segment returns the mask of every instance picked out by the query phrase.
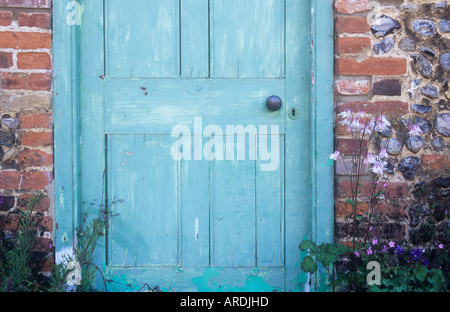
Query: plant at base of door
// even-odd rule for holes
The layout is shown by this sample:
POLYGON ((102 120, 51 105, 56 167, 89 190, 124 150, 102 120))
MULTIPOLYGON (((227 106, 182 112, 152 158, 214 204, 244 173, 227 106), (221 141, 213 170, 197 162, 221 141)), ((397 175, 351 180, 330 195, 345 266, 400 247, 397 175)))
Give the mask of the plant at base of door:
POLYGON ((33 251, 32 249, 34 245, 36 236, 36 226, 37 222, 33 214, 34 207, 35 208, 43 197, 42 194, 36 195, 27 203, 26 211, 18 210, 19 216, 19 228, 15 236, 11 238, 11 248, 3 255, 2 253, 2 265, 0 275, 1 277, 0 282, 2 292, 21 292, 32 291, 40 287, 32 275, 31 268, 33 251))
MULTIPOLYGON (((309 273, 316 273, 320 269, 325 271, 329 280, 333 291, 443 291, 450 288, 450 278, 448 274, 448 265, 449 249, 442 242, 434 241, 426 249, 400 242, 395 242, 391 240, 383 241, 382 237, 377 237, 373 228, 378 225, 380 215, 374 214, 374 209, 389 193, 389 186, 386 174, 391 170, 386 149, 389 145, 389 141, 379 149, 378 153, 370 153, 369 148, 373 142, 381 133, 390 131, 391 125, 384 115, 371 118, 362 112, 354 113, 347 109, 338 115, 341 119, 340 124, 347 127, 347 131, 351 133, 353 145, 347 149, 351 151, 351 157, 347 157, 339 151, 334 152, 329 159, 341 162, 349 180, 351 191, 350 198, 346 198, 346 203, 352 207, 349 218, 350 226, 347 234, 350 239, 350 244, 346 247, 338 243, 331 244, 327 243, 317 244, 310 240, 303 241, 298 248, 304 252, 309 253, 302 259, 302 269, 309 273), (371 182, 364 186, 361 179, 366 173, 368 168, 371 172, 371 182), (364 201, 360 198, 363 190, 368 198, 364 201), (364 191, 363 187, 370 188, 364 191)), ((418 136, 421 132, 421 128, 414 123, 409 125, 409 136, 418 136)))

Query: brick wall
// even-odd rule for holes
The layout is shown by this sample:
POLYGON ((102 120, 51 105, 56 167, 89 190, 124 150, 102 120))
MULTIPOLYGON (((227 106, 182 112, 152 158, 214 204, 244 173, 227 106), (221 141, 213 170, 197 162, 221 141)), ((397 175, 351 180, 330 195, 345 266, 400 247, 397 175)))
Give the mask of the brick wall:
POLYGON ((24 208, 24 202, 34 194, 41 192, 46 196, 35 210, 39 226, 38 239, 35 248, 35 263, 40 264, 42 272, 49 269, 45 256, 52 256, 52 240, 53 226, 51 197, 53 193, 52 188, 53 168, 52 73, 52 56, 51 5, 50 0, 0 0, 0 118, 1 122, 0 135, 0 193, 4 202, 0 206, 0 226, 7 235, 17 229, 18 209, 24 208))
MULTIPOLYGON (((392 132, 378 137, 378 145, 389 141, 392 147, 388 148, 389 162, 394 170, 389 176, 389 195, 375 208, 384 218, 378 234, 387 238, 408 239, 417 243, 424 242, 422 226, 430 221, 437 229, 448 228, 448 223, 440 212, 449 210, 449 182, 450 177, 449 140, 450 131, 449 98, 449 66, 450 36, 448 22, 450 18, 450 4, 445 1, 381 0, 372 2, 365 0, 335 0, 336 49, 335 72, 335 105, 337 114, 348 108, 356 112, 360 110, 373 115, 384 114, 392 124, 392 132), (423 133, 418 137, 410 138, 408 126, 411 120, 418 123, 423 133), (404 170, 402 165, 409 161, 413 159, 411 170, 404 170), (399 222, 398 216, 405 221, 399 222)), ((336 171, 336 238, 345 242, 349 228, 344 218, 351 212, 351 206, 344 201, 351 193, 349 178, 339 165, 336 171)), ((346 128, 336 123, 336 147, 349 154, 353 145, 346 128)), ((361 183, 366 190, 370 180, 367 172, 361 183)), ((362 189, 361 198, 368 196, 367 191, 362 189)), ((360 208, 360 214, 368 207, 364 203, 360 208)))

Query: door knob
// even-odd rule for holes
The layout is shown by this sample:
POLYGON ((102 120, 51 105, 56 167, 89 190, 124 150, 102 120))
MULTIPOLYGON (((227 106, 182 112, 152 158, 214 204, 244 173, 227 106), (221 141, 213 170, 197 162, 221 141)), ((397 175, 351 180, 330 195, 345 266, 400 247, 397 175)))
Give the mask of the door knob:
POLYGON ((276 111, 280 109, 282 105, 282 101, 281 98, 275 95, 274 95, 267 98, 266 103, 267 108, 271 111, 276 111))

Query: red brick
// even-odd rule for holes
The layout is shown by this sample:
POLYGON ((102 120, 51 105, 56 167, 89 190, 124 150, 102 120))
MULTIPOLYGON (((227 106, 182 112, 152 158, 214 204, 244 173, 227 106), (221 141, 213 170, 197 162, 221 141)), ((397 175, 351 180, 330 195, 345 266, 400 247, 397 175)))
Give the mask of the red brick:
MULTIPOLYGON (((20 219, 18 214, 12 214, 8 215, 3 215, 0 219, 0 224, 2 227, 2 229, 10 231, 15 231, 19 229, 19 221, 20 219)), ((52 231, 53 223, 53 221, 51 217, 47 216, 33 216, 33 221, 37 223, 37 226, 39 230, 50 231, 52 231)))
POLYGON ((18 21, 18 25, 21 27, 36 27, 46 29, 50 28, 51 22, 51 15, 48 13, 30 13, 22 12, 19 14, 18 21))
POLYGON ((9 26, 11 23, 13 18, 12 13, 13 12, 5 11, 0 11, 0 26, 9 26))
POLYGON ((25 146, 37 146, 52 145, 53 143, 53 133, 51 132, 23 132, 21 136, 21 144, 25 146))
MULTIPOLYGON (((350 204, 345 201, 339 201, 336 203, 335 212, 335 216, 338 218, 344 218, 349 216, 352 215, 353 211, 353 205, 350 204)), ((363 215, 367 213, 368 211, 368 203, 361 202, 363 203, 358 203, 357 208, 357 215, 363 215)))
POLYGON ((6 52, 0 52, 0 68, 8 68, 12 66, 13 66, 13 64, 12 53, 6 52))
MULTIPOLYGON (((49 210, 50 206, 50 197, 46 196, 42 198, 34 209, 35 212, 46 212, 49 210)), ((18 199, 18 208, 22 210, 23 210, 27 209, 27 205, 34 195, 28 194, 23 194, 25 195, 20 195, 18 199)))
POLYGON ((45 48, 50 49, 52 45, 52 35, 49 33, 44 33, 22 32, 0 32, 0 48, 23 49, 38 49, 45 48))
POLYGON ((14 7, 33 8, 50 8, 51 0, 0 0, 0 7, 14 7))
POLYGON ((370 89, 370 81, 366 80, 340 80, 336 81, 335 86, 337 92, 342 95, 364 95, 369 93, 370 89))
POLYGON ((341 13, 352 14, 358 12, 363 12, 369 10, 369 7, 368 0, 336 0, 335 3, 335 8, 337 12, 341 13))
POLYGON ((33 73, 30 74, 26 73, 13 73, 5 72, 1 74, 1 88, 11 90, 19 89, 34 90, 45 90, 49 91, 51 88, 51 74, 47 74, 33 73))
POLYGON ((354 102, 350 102, 338 103, 337 108, 337 112, 340 113, 348 109, 354 112, 362 111, 369 114, 380 115, 378 114, 393 115, 401 115, 409 113, 409 108, 408 103, 403 102, 399 101, 388 101, 366 102, 354 102))
POLYGON ((52 126, 51 115, 47 113, 36 113, 34 114, 21 114, 19 117, 20 122, 21 126, 22 129, 41 128, 51 128, 52 126))
POLYGON ((45 188, 52 180, 52 173, 47 171, 43 172, 39 171, 26 171, 22 172, 16 171, 0 171, 0 189, 10 189, 33 190, 41 190, 45 188))
POLYGON ((369 75, 367 76, 378 75, 384 76, 393 75, 402 75, 406 73, 407 64, 406 59, 402 58, 376 57, 372 57, 360 62, 354 59, 350 58, 338 58, 336 64, 337 62, 337 70, 338 74, 345 75, 369 75))
POLYGON ((447 155, 422 155, 421 158, 421 165, 423 169, 428 170, 450 169, 450 163, 449 156, 447 155))
POLYGON ((353 139, 345 139, 339 138, 337 141, 337 150, 339 150, 342 155, 346 156, 350 156, 362 154, 363 155, 367 155, 367 141, 365 140, 364 139, 361 143, 359 140, 353 139))
POLYGON ((336 32, 339 34, 347 33, 350 34, 357 34, 366 33, 370 31, 370 27, 368 23, 367 22, 367 18, 363 17, 349 16, 345 16, 347 17, 337 17, 336 20, 336 32))
POLYGON ((19 186, 21 174, 17 171, 0 171, 0 189, 17 189, 19 186))
POLYGON ((23 174, 22 178, 21 189, 24 190, 41 190, 45 188, 52 180, 52 172, 44 171, 45 172, 39 171, 25 171, 21 173, 23 174))
MULTIPOLYGON (((406 198, 409 193, 408 188, 408 184, 403 182, 392 182, 388 184, 386 192, 384 194, 386 198, 394 199, 395 198, 406 198)), ((337 187, 338 195, 344 198, 351 198, 353 190, 351 186, 351 182, 346 180, 338 179, 337 187)), ((364 181, 360 181, 360 186, 357 190, 362 192, 359 194, 358 198, 367 198, 371 196, 371 192, 372 182, 364 181)))
POLYGON ((50 56, 48 53, 44 52, 19 52, 17 55, 18 59, 17 61, 17 65, 19 69, 52 69, 50 56))
POLYGON ((340 54, 354 54, 361 53, 367 50, 370 50, 371 46, 371 43, 370 38, 366 37, 346 37, 344 38, 338 38, 337 41, 337 49, 340 54))
POLYGON ((26 149, 19 153, 19 165, 23 168, 33 167, 48 166, 53 165, 53 155, 44 152, 39 150, 34 150, 26 149))

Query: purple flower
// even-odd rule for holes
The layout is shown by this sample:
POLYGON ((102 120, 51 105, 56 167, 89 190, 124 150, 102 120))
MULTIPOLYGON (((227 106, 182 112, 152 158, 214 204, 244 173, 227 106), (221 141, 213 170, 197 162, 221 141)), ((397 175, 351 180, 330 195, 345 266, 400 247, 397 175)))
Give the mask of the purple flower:
POLYGON ((373 239, 372 241, 372 245, 376 245, 378 242, 378 240, 377 239, 373 239))
POLYGON ((373 250, 371 248, 370 246, 367 251, 365 252, 369 255, 373 254, 373 250))
POLYGON ((413 261, 416 262, 420 261, 423 257, 423 253, 421 249, 418 246, 415 250, 410 252, 410 255, 413 261))
POLYGON ((382 251, 382 252, 386 252, 388 249, 386 245, 384 245, 382 251))
POLYGON ((444 245, 442 243, 438 245, 439 250, 440 249, 443 249, 444 247, 444 245))
POLYGON ((360 255, 358 251, 355 251, 354 254, 358 257, 360 257, 360 255))
POLYGON ((391 241, 389 243, 389 247, 391 248, 395 247, 395 242, 391 241))
POLYGON ((404 250, 400 245, 397 245, 397 246, 394 252, 396 253, 394 254, 403 254, 404 250))

